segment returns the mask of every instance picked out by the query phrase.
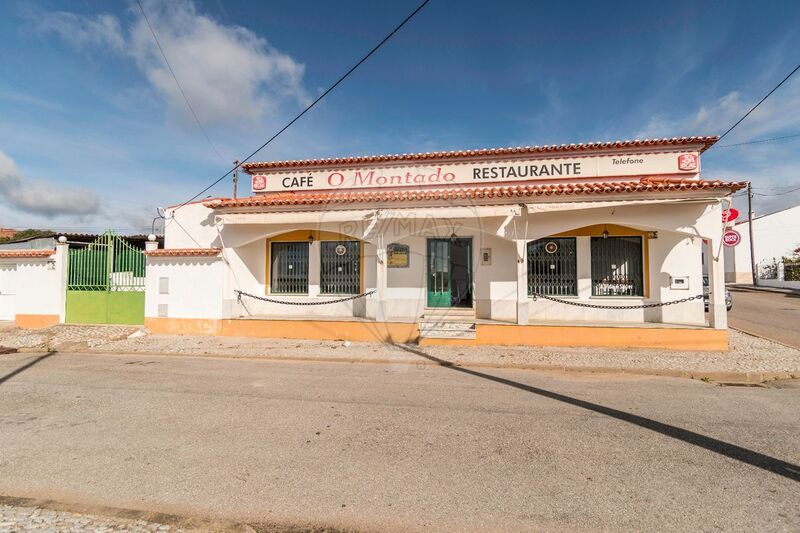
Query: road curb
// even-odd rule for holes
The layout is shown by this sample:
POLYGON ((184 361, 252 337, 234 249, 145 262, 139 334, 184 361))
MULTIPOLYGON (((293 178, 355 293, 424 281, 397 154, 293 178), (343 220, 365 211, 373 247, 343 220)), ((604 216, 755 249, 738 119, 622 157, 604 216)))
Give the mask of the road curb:
POLYGON ((245 523, 222 519, 209 519, 183 516, 175 514, 97 505, 70 503, 48 499, 21 497, 16 497, 0 495, 0 505, 6 505, 16 507, 29 507, 45 509, 53 511, 96 516, 109 519, 116 519, 137 521, 142 520, 147 522, 164 524, 191 531, 211 531, 229 533, 255 533, 256 531, 253 527, 245 523))
POLYGON ((726 287, 730 289, 740 290, 750 292, 767 292, 777 294, 800 296, 800 291, 789 288, 784 288, 760 286, 755 287, 753 286, 731 284, 726 287))
POLYGON ((416 359, 406 358, 402 359, 380 358, 328 357, 299 357, 239 356, 227 354, 184 354, 149 352, 137 352, 123 353, 111 351, 82 351, 78 352, 57 352, 66 354, 77 353, 88 355, 109 356, 178 357, 236 360, 284 362, 312 362, 356 364, 362 363, 373 364, 406 364, 420 366, 434 366, 485 369, 503 369, 595 374, 621 374, 641 376, 669 377, 700 380, 713 382, 754 384, 783 379, 795 379, 800 376, 800 368, 795 372, 745 372, 693 370, 586 366, 555 365, 543 364, 518 364, 512 363, 500 364, 483 362, 469 363, 461 363, 447 360, 435 361, 427 359, 422 356, 416 359))

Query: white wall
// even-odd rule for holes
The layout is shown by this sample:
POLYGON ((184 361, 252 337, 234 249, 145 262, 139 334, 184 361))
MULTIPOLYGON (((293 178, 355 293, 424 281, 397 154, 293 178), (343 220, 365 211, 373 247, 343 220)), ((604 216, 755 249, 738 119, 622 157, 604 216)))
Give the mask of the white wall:
POLYGON ((32 258, 0 259, 3 264, 10 265, 16 264, 15 281, 15 289, 16 295, 14 299, 15 315, 56 315, 63 321, 63 310, 65 295, 65 287, 63 283, 64 267, 65 265, 60 252, 58 258, 54 255, 49 258, 32 258))
POLYGON ((167 209, 165 213, 164 234, 164 248, 200 248, 221 247, 218 230, 215 224, 215 215, 212 209, 206 208, 202 203, 186 204, 179 209, 167 209))
POLYGON ((198 318, 215 319, 224 318, 223 309, 224 265, 222 259, 217 257, 180 257, 176 258, 160 257, 147 257, 147 273, 145 289, 145 317, 190 318, 198 318), (166 292, 161 290, 161 279, 167 279, 166 292))

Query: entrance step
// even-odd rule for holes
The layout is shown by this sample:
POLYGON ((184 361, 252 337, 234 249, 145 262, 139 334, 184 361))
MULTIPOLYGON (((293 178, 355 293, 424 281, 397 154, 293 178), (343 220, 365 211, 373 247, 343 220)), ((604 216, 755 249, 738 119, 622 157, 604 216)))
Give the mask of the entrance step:
POLYGON ((427 339, 452 339, 475 340, 476 324, 473 310, 469 310, 473 315, 460 315, 452 316, 448 314, 436 313, 426 313, 419 322, 420 340, 427 339))
POLYGON ((439 316, 458 317, 464 317, 475 318, 476 313, 474 308, 467 308, 452 307, 448 308, 425 308, 423 317, 430 316, 441 317, 439 316))

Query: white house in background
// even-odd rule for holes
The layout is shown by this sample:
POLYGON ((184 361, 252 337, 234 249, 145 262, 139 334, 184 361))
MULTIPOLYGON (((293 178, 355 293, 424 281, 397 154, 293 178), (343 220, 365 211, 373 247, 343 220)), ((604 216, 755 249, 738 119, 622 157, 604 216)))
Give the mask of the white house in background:
POLYGON ((251 176, 252 197, 216 198, 166 209, 165 248, 148 250, 145 323, 154 332, 320 339, 372 340, 429 344, 520 344, 574 346, 628 346, 716 350, 728 348, 722 244, 722 209, 729 206, 731 194, 746 184, 700 179, 700 154, 717 140, 716 136, 682 138, 254 163, 242 166, 251 176), (703 309, 702 252, 708 250, 711 294, 708 324, 703 309))
MULTIPOLYGON (((775 261, 780 262, 782 257, 791 257, 793 251, 800 246, 800 206, 795 206, 765 215, 753 217, 753 231, 755 235, 754 246, 755 263, 758 267, 762 267, 775 261)), ((736 247, 725 248, 725 258, 726 282, 735 283, 752 283, 752 273, 750 251, 750 235, 748 221, 744 220, 736 223, 734 229, 741 234, 742 240, 736 247)))

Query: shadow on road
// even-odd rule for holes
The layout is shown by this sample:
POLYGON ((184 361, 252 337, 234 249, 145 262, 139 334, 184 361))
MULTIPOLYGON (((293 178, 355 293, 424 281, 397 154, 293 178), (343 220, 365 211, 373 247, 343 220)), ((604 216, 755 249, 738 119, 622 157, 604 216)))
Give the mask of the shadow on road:
POLYGON ((800 481, 800 466, 723 441, 675 426, 630 413, 511 380, 476 370, 456 366, 451 362, 438 358, 412 346, 397 343, 400 348, 429 360, 437 364, 459 372, 512 387, 617 419, 708 450, 796 481, 800 481))
POLYGON ((0 378, 0 385, 1 385, 10 379, 19 374, 39 363, 39 362, 52 356, 57 352, 51 351, 47 353, 37 357, 28 362, 22 366, 5 375, 0 378))

